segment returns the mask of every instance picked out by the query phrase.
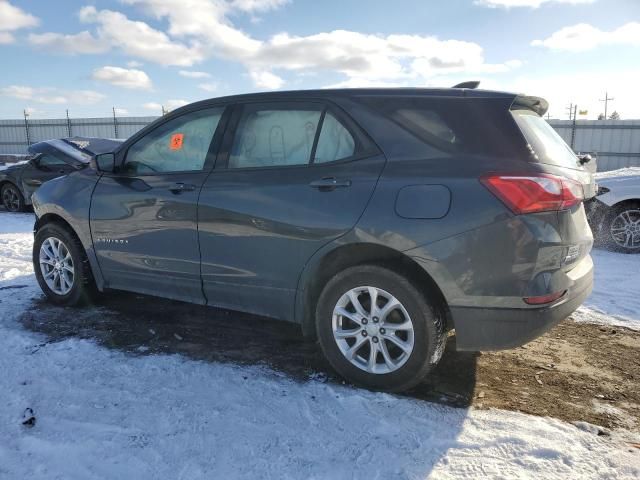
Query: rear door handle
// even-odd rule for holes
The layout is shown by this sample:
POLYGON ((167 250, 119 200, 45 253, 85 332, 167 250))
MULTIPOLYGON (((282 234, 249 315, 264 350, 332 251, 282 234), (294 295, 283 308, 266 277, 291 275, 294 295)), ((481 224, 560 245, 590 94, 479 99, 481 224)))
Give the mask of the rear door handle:
POLYGON ((310 187, 318 189, 322 191, 329 191, 339 187, 350 187, 352 182, 348 179, 338 179, 334 177, 326 177, 321 179, 313 181, 309 184, 310 187))
POLYGON ((177 194, 187 191, 191 191, 195 190, 196 186, 192 184, 187 184, 179 182, 175 183, 169 187, 169 189, 172 193, 177 194))

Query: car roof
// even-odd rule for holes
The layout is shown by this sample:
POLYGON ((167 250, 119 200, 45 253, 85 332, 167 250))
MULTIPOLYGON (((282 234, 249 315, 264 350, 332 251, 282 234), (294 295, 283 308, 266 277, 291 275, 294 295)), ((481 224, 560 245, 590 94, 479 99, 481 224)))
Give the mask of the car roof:
POLYGON ((311 99, 352 98, 367 96, 390 96, 407 97, 411 96, 469 98, 489 98, 504 99, 520 103, 521 106, 531 109, 542 115, 548 106, 547 102, 543 99, 510 92, 479 89, 459 88, 415 88, 411 87, 403 88, 396 87, 392 88, 356 88, 296 90, 251 93, 212 98, 195 102, 173 111, 179 112, 211 104, 257 101, 282 100, 307 98, 311 99))
POLYGON ((197 103, 216 101, 228 101, 257 100, 270 98, 279 99, 298 98, 302 97, 319 98, 342 97, 372 96, 414 96, 418 95, 431 96, 462 97, 471 97, 514 98, 517 94, 499 91, 457 88, 396 88, 357 88, 296 90, 261 92, 234 95, 203 100, 197 103))

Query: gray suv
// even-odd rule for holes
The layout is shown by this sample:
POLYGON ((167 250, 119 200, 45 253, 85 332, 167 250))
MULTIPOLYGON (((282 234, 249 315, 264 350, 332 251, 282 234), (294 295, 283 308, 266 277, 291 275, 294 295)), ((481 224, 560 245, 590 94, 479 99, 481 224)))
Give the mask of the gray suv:
POLYGON ((590 252, 593 241, 582 202, 596 194, 592 176, 542 117, 548 104, 540 98, 500 92, 455 88, 451 89, 372 89, 301 91, 242 95, 198 102, 172 112, 140 131, 113 152, 94 156, 91 166, 43 185, 32 198, 36 215, 33 261, 40 287, 53 302, 67 306, 84 302, 97 290, 118 289, 254 313, 300 324, 304 334, 317 339, 330 364, 349 381, 371 388, 393 391, 406 390, 420 381, 441 358, 449 331, 455 330, 457 350, 489 350, 515 347, 533 339, 573 312, 590 293, 593 279, 590 252))

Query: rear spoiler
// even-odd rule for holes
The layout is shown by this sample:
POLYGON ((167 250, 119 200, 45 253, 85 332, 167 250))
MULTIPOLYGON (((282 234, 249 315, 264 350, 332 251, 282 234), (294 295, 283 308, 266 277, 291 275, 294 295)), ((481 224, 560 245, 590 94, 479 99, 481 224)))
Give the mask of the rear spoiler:
POLYGON ((544 99, 539 97, 522 95, 517 95, 514 99, 510 108, 513 110, 524 109, 528 109, 533 111, 542 117, 547 111, 549 106, 548 102, 544 99))

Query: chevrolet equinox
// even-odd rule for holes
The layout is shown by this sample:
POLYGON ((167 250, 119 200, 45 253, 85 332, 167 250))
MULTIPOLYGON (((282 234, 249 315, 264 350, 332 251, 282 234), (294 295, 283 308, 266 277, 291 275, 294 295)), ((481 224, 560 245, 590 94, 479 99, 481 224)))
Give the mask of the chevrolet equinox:
POLYGON ((65 305, 82 304, 93 292, 117 289, 248 312, 299 323, 304 334, 317 339, 330 364, 346 379, 369 388, 393 391, 406 390, 420 381, 441 358, 449 332, 455 330, 457 350, 490 350, 517 347, 535 338, 572 313, 590 293, 593 281, 592 238, 582 202, 596 194, 593 176, 542 117, 548 105, 542 98, 466 88, 444 89, 370 89, 299 91, 242 95, 196 102, 158 119, 110 152, 93 156, 87 167, 46 183, 32 196, 36 216, 33 261, 38 283, 52 302, 65 305))

